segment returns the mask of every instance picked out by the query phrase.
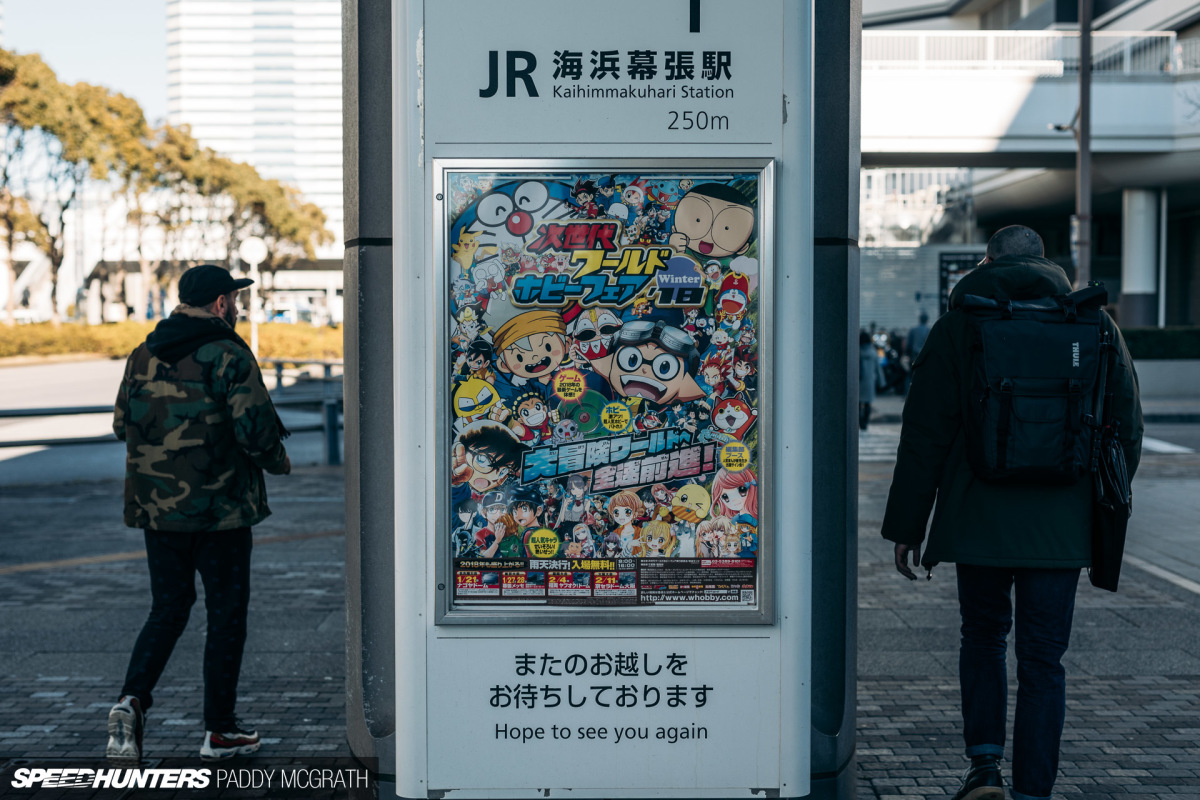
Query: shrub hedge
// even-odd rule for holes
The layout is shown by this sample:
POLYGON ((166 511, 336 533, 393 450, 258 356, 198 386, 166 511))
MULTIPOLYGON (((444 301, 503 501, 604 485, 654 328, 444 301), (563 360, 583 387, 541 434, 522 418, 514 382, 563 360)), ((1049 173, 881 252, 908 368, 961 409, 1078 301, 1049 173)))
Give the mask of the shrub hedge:
MULTIPOLYGON (((93 326, 65 323, 56 328, 48 323, 0 327, 0 357, 78 354, 123 358, 142 341, 153 327, 153 323, 122 322, 93 326)), ((338 359, 343 357, 342 328, 272 323, 259 326, 260 358, 338 359)), ((1147 360, 1170 359, 1200 359, 1200 326, 1157 328, 1126 328, 1122 331, 1133 358, 1147 360)), ((238 333, 249 342, 249 323, 238 325, 238 333)))
MULTIPOLYGON (((66 323, 56 328, 50 323, 22 325, 11 327, 0 326, 0 357, 76 354, 124 358, 139 344, 154 327, 154 323, 121 322, 94 326, 66 323)), ((343 357, 342 329, 273 323, 259 325, 259 357, 264 358, 339 359, 343 357)), ((248 342, 250 338, 249 323, 238 324, 238 333, 248 342)))

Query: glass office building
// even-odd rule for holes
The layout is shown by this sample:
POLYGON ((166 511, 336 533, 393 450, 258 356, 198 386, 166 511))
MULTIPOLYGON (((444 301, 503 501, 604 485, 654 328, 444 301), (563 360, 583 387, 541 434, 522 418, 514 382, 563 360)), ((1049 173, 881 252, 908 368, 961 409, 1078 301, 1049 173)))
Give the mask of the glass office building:
POLYGON ((341 0, 335 0, 167 0, 168 71, 168 121, 174 125, 189 125, 194 136, 203 144, 231 158, 254 165, 263 176, 292 184, 326 213, 328 229, 337 237, 333 244, 320 248, 319 257, 341 259, 343 226, 342 155, 341 0))

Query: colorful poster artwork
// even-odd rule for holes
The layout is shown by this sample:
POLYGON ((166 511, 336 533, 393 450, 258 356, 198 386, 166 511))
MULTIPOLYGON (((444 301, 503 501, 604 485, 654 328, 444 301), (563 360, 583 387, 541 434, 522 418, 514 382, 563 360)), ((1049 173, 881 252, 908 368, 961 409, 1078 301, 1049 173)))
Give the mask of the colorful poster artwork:
POLYGON ((448 171, 445 188, 448 286, 450 528, 448 546, 457 603, 625 606, 697 603, 755 604, 759 569, 760 263, 760 173, 505 173, 448 171))

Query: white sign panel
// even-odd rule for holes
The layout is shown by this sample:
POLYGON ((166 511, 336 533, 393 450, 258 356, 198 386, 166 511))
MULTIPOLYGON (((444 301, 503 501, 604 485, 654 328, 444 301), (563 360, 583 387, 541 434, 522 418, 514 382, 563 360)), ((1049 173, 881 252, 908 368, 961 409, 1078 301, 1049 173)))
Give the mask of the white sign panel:
POLYGON ((618 143, 635 147, 655 143, 760 146, 775 146, 783 139, 782 0, 671 0, 589 3, 537 0, 516 3, 487 0, 439 0, 426 6, 424 87, 426 102, 425 126, 427 147, 439 145, 618 143))
POLYGON ((431 726, 429 745, 440 756, 431 763, 430 789, 515 789, 528 787, 531 775, 543 786, 666 789, 730 788, 730 796, 744 794, 747 787, 777 785, 779 770, 779 641, 764 635, 756 638, 691 638, 458 639, 438 642, 444 670, 431 685, 430 705, 442 723, 431 726))
MULTIPOLYGON (((396 458, 396 791, 409 798, 801 797, 809 792, 810 477, 811 354, 811 3, 801 0, 396 0, 394 153, 396 458), (685 281, 655 283, 655 302, 613 302, 608 328, 629 326, 630 348, 676 347, 692 381, 715 337, 736 370, 758 357, 757 396, 741 375, 720 392, 720 351, 693 402, 713 400, 707 409, 671 408, 667 426, 700 433, 717 405, 744 395, 762 440, 755 462, 749 418, 735 427, 726 461, 701 462, 697 495, 659 478, 607 485, 609 464, 594 464, 590 489, 574 467, 548 475, 550 437, 576 437, 530 418, 512 426, 500 411, 463 424, 464 434, 506 425, 505 448, 455 439, 452 425, 476 414, 509 377, 496 357, 550 331, 555 342, 595 346, 579 319, 593 308, 577 296, 586 275, 564 268, 581 252, 656 252, 669 276, 673 259, 693 258, 685 281), (707 560, 741 561, 748 576, 709 587, 696 576, 645 578, 587 553, 641 528, 651 559, 705 561, 700 523, 725 506, 736 529, 707 560), (680 235, 704 216, 679 217, 690 193, 745 208, 755 222, 717 257, 703 235, 692 248, 680 235), (674 551, 662 529, 690 519, 683 500, 697 504, 696 535, 674 551), (727 294, 730 306, 677 302, 679 285, 696 289, 706 280, 715 301, 727 294), (566 247, 568 233, 612 235, 612 247, 566 247), (523 187, 547 194, 538 208, 519 206, 523 187), (727 592, 726 607, 715 606, 690 592, 727 592), (735 486, 716 486, 719 473, 746 474, 735 486), (788 492, 771 490, 774 475, 788 482, 788 492), (742 536, 759 521, 767 535, 742 536), (472 396, 453 394, 474 379, 472 396), (755 258, 757 271, 736 268, 755 258)), ((566 377, 524 376, 511 401, 560 412, 558 421, 604 425, 592 439, 647 435, 647 458, 660 424, 656 398, 627 390, 623 375, 595 370, 599 349, 570 362, 545 356, 566 377)))

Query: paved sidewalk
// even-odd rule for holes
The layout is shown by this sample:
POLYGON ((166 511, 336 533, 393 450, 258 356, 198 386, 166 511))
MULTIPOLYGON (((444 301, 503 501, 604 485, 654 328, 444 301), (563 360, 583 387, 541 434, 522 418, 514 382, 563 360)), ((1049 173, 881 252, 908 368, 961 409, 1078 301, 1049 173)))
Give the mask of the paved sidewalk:
MULTIPOLYGON (((1117 595, 1096 590, 1081 576, 1071 645, 1065 660, 1068 673, 1068 709, 1056 797, 1101 800, 1130 796, 1200 800, 1200 594, 1127 563, 1117 595)), ((858 797, 865 798, 940 798, 954 795, 964 767, 957 672, 958 618, 954 565, 935 567, 932 581, 909 582, 895 572, 890 544, 878 536, 893 464, 878 455, 860 463, 858 731, 858 797)), ((1200 455, 1146 455, 1134 484, 1136 524, 1140 486, 1156 484, 1165 513, 1153 525, 1132 528, 1130 549, 1153 548, 1155 540, 1177 542, 1189 539, 1192 554, 1200 554, 1197 519, 1186 512, 1200 473, 1200 455)), ((1009 731, 1015 702, 1015 656, 1010 641, 1009 731)))
MULTIPOLYGON (((106 481, 30 487, 0 487, 0 515, 6 529, 0 552, 0 764, 15 758, 93 758, 104 752, 104 720, 150 600, 140 533, 120 525, 120 483, 106 481)), ((1068 656, 1069 706, 1058 797, 1103 800, 1129 795, 1200 799, 1200 594, 1127 564, 1120 594, 1101 593, 1082 580, 1072 643, 1068 656)), ((250 627, 239 711, 264 734, 263 759, 349 755, 344 739, 343 480, 341 469, 312 468, 286 478, 268 477, 275 516, 257 528, 250 627)), ((858 770, 860 798, 939 798, 954 794, 962 767, 957 678, 957 619, 953 567, 937 567, 933 580, 911 584, 894 573, 889 544, 877 536, 892 466, 882 446, 874 459, 860 463, 858 770)), ((1170 510, 1192 508, 1200 494, 1200 455, 1147 455, 1134 486, 1140 499, 1151 495, 1162 512, 1154 517, 1143 503, 1134 522, 1153 520, 1153 527, 1137 527, 1132 545, 1147 563, 1182 563, 1185 548, 1197 551, 1196 519, 1170 510)), ((202 737, 200 661, 203 641, 203 602, 199 602, 160 687, 147 730, 148 757, 194 756, 202 737)))
MULTIPOLYGON (((0 487, 0 515, 6 531, 0 553, 0 765, 12 758, 93 758, 104 756, 107 710, 116 699, 132 645, 148 611, 150 596, 142 533, 121 525, 121 483, 107 481, 24 487, 0 487)), ((267 476, 273 516, 255 529, 249 631, 240 687, 239 714, 263 735, 262 757, 346 756, 344 672, 344 532, 343 473, 340 468, 304 468, 287 477, 267 476)), ((201 669, 205 620, 202 585, 197 581, 199 599, 157 691, 144 738, 146 758, 196 756, 203 738, 201 669)))
MULTIPOLYGON (((1169 423, 1200 423, 1200 398, 1192 397, 1142 397, 1143 416, 1146 422, 1169 423)), ((900 423, 905 398, 894 394, 878 394, 872 406, 871 424, 882 423, 900 423)))

